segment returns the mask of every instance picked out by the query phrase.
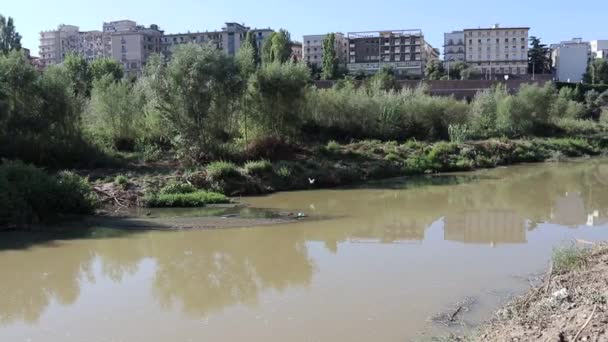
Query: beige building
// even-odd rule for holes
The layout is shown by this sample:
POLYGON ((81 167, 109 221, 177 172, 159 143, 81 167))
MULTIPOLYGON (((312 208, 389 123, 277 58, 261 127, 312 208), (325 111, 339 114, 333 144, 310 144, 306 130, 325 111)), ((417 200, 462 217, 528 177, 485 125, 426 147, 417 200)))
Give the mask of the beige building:
POLYGON ((495 24, 492 28, 464 29, 465 46, 466 50, 465 59, 468 65, 474 70, 481 74, 483 78, 490 79, 502 78, 506 75, 526 75, 528 72, 528 43, 529 27, 516 27, 502 28, 495 24))
MULTIPOLYGON (((307 35, 303 37, 302 50, 302 57, 303 61, 311 65, 315 65, 321 68, 323 61, 323 42, 327 35, 326 33, 321 35, 307 35)), ((342 33, 335 33, 335 39, 334 46, 336 51, 336 55, 339 61, 340 65, 344 66, 347 64, 348 46, 348 41, 342 33)))
POLYGON ((205 44, 211 44, 224 51, 229 55, 234 56, 238 51, 248 32, 252 32, 256 38, 259 49, 263 42, 273 31, 269 29, 253 29, 237 23, 227 23, 221 31, 171 34, 166 34, 156 25, 145 27, 130 20, 122 20, 104 23, 102 31, 92 31, 80 32, 78 26, 66 25, 60 25, 57 30, 40 32, 40 39, 39 54, 42 65, 46 66, 63 62, 66 54, 70 52, 81 54, 89 60, 101 57, 111 57, 122 63, 127 73, 137 73, 141 71, 147 60, 152 54, 157 53, 169 58, 175 46, 188 43, 205 44))
POLYGON ((291 57, 290 55, 291 60, 298 62, 302 61, 302 52, 303 46, 302 48, 302 43, 298 42, 292 42, 290 43, 291 49, 291 57))
POLYGON ((396 30, 392 31, 377 31, 348 33, 349 44, 348 69, 351 74, 358 73, 373 74, 386 67, 392 68, 399 76, 404 77, 423 78, 427 62, 439 59, 439 51, 426 42, 422 30, 396 30))

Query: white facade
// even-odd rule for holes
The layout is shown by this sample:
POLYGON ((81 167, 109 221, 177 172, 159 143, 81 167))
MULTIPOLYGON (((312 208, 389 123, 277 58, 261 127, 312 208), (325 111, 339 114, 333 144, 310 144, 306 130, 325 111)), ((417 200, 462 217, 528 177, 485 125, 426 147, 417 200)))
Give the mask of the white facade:
POLYGON ((450 62, 465 61, 465 48, 466 50, 465 42, 464 31, 455 31, 444 34, 444 60, 446 63, 450 62))
POLYGON ((551 45, 552 52, 551 54, 553 66, 555 69, 555 76, 557 81, 576 83, 581 82, 586 71, 589 60, 591 56, 591 51, 590 44, 579 38, 576 38, 570 41, 565 41, 558 44, 551 45))
POLYGON ((525 75, 528 71, 528 44, 529 28, 525 27, 514 27, 502 28, 495 24, 492 28, 464 29, 466 53, 465 59, 470 68, 474 69, 485 78, 492 79, 499 78, 505 75, 525 75))
POLYGON ((590 42, 591 52, 593 57, 596 58, 604 59, 608 59, 608 40, 594 40, 590 42))
MULTIPOLYGON (((323 34, 321 35, 307 35, 303 36, 302 51, 302 57, 303 61, 312 65, 322 66, 323 60, 323 41, 328 34, 323 34)), ((348 41, 342 33, 335 33, 335 41, 334 45, 336 50, 337 57, 341 65, 346 65, 347 61, 348 47, 348 41)))

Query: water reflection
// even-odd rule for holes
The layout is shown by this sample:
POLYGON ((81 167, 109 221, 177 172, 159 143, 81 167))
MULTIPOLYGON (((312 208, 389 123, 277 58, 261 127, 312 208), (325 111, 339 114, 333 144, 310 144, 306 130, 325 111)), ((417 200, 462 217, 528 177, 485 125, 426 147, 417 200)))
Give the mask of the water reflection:
POLYGON ((320 241, 331 253, 339 253, 341 242, 362 242, 387 243, 424 241, 431 225, 442 225, 443 239, 460 243, 497 245, 526 243, 528 232, 545 222, 570 227, 601 224, 608 221, 608 164, 602 160, 560 165, 527 166, 479 172, 475 178, 462 179, 455 176, 431 178, 434 185, 399 189, 398 181, 387 187, 380 183, 359 189, 283 193, 265 197, 248 199, 254 206, 292 211, 301 210, 315 216, 332 218, 327 220, 309 220, 289 226, 216 231, 152 232, 134 233, 113 238, 55 240, 50 243, 28 244, 10 234, 3 234, 0 246, 0 269, 3 283, 0 289, 0 323, 7 325, 16 322, 35 323, 53 300, 67 306, 77 302, 83 282, 94 283, 101 276, 117 283, 138 273, 143 259, 154 263, 151 294, 163 310, 177 310, 193 317, 204 317, 236 305, 257 306, 265 290, 283 291, 295 287, 309 287, 317 268, 308 248, 308 241, 320 241), (96 261, 100 264, 100 273, 91 271, 96 261))

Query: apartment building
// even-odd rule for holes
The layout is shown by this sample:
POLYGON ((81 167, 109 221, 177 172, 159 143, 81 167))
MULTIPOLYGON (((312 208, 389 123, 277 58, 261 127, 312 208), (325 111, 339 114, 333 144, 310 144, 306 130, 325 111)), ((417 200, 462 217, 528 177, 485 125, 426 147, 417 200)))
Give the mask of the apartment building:
POLYGON ((188 43, 210 44, 224 51, 229 55, 234 56, 238 51, 248 32, 252 32, 256 38, 257 44, 260 49, 264 40, 273 32, 270 28, 266 29, 253 29, 237 23, 227 23, 221 31, 171 34, 166 34, 156 25, 142 26, 131 20, 119 20, 121 21, 103 22, 103 31, 87 31, 81 32, 77 26, 69 25, 61 25, 55 30, 41 32, 39 50, 40 60, 43 66, 62 63, 67 53, 72 52, 85 56, 89 60, 101 57, 110 57, 122 63, 127 73, 140 73, 148 58, 155 53, 161 54, 169 59, 175 46, 188 43))
MULTIPOLYGON (((307 35, 303 36, 302 57, 303 61, 311 65, 315 65, 321 68, 323 61, 323 42, 327 35, 326 33, 321 35, 307 35)), ((339 63, 343 66, 347 65, 348 45, 348 41, 343 33, 334 33, 335 39, 334 46, 339 63)))
POLYGON ((302 61, 303 56, 302 54, 303 44, 299 42, 292 42, 290 43, 291 51, 291 57, 290 55, 291 60, 298 62, 302 61))
POLYGON ((591 42, 590 40, 591 53, 593 58, 606 59, 608 59, 608 40, 592 40, 591 42))
POLYGON ((349 51, 348 68, 350 73, 358 73, 373 74, 385 67, 391 67, 399 76, 406 77, 423 78, 427 62, 439 58, 439 51, 426 42, 422 30, 392 30, 388 31, 348 32, 349 51))
POLYGON ((444 33, 444 63, 452 63, 460 61, 464 62, 466 60, 465 53, 466 46, 465 45, 465 38, 464 31, 452 31, 454 32, 444 33))
POLYGON ((264 40, 269 37, 273 30, 269 28, 263 29, 252 29, 241 24, 230 22, 223 27, 221 31, 214 31, 172 34, 164 35, 161 40, 161 51, 166 57, 170 57, 172 49, 176 46, 182 44, 192 43, 201 44, 210 44, 215 47, 222 50, 228 55, 233 56, 237 53, 245 39, 248 32, 252 32, 256 40, 259 49, 261 49, 264 40))
POLYGON ((481 74, 483 78, 490 79, 494 79, 501 78, 505 75, 526 75, 528 71, 528 45, 529 27, 510 27, 502 28, 497 24, 490 28, 464 29, 465 47, 465 60, 469 67, 481 74))
POLYGON ((555 71, 555 77, 557 81, 576 83, 583 81, 583 76, 586 71, 588 63, 592 56, 591 51, 591 47, 589 43, 584 41, 580 38, 575 38, 569 41, 563 41, 557 44, 551 44, 551 53, 552 65, 555 71))

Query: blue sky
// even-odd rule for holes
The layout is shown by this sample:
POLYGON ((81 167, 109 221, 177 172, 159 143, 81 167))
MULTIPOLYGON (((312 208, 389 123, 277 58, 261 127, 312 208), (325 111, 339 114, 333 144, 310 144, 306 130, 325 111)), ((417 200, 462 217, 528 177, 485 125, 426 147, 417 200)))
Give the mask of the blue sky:
POLYGON ((252 27, 287 28, 292 34, 292 38, 299 40, 305 34, 393 29, 407 29, 420 28, 433 46, 440 47, 443 43, 443 33, 463 28, 487 27, 497 22, 504 26, 531 26, 531 35, 540 36, 547 44, 580 36, 586 40, 599 39, 608 39, 608 0, 567 1, 559 0, 458 1, 360 0, 341 1, 319 0, 293 1, 285 0, 227 0, 223 1, 163 0, 98 0, 94 1, 68 0, 33 1, 29 0, 2 0, 0 6, 0 14, 14 17, 18 31, 23 35, 23 45, 31 49, 33 55, 37 55, 38 33, 42 30, 54 29, 60 23, 77 25, 83 30, 101 29, 102 21, 130 19, 147 26, 156 23, 168 33, 211 30, 220 29, 225 21, 242 22, 252 27))

